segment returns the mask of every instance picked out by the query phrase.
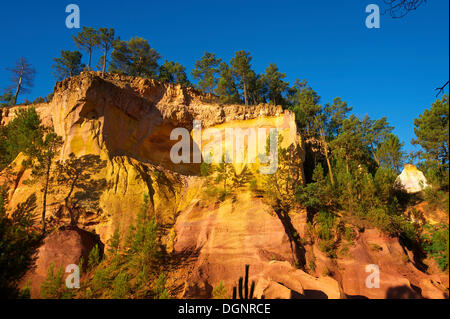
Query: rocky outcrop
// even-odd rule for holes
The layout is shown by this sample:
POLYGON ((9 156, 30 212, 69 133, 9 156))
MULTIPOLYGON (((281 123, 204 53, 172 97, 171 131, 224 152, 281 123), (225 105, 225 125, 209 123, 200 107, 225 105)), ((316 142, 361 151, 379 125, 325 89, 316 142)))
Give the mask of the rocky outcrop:
POLYGON ((419 261, 415 260, 414 254, 405 247, 401 245, 398 238, 387 236, 374 229, 367 229, 363 232, 359 233, 355 242, 350 248, 346 254, 337 259, 337 263, 344 293, 350 298, 390 299, 419 298, 448 298, 444 285, 439 276, 431 276, 419 270, 422 266, 419 261), (379 287, 367 282, 369 276, 379 270, 379 287))
MULTIPOLYGON (((170 151, 177 141, 169 138, 174 128, 186 128, 191 138, 190 149, 205 151, 206 144, 227 148, 235 143, 220 144, 229 129, 261 129, 266 132, 275 127, 283 136, 282 147, 291 149, 301 164, 303 157, 302 141, 297 133, 294 115, 278 106, 269 105, 247 106, 217 104, 211 95, 200 93, 194 89, 147 79, 108 74, 102 77, 97 73, 91 72, 56 83, 51 103, 35 105, 44 125, 53 125, 56 133, 63 137, 64 144, 57 159, 66 160, 72 152, 77 157, 88 155, 96 156, 105 163, 90 176, 92 183, 88 189, 75 189, 85 195, 79 206, 80 214, 79 227, 85 230, 66 229, 48 236, 39 252, 36 270, 27 278, 33 278, 32 292, 35 297, 51 262, 55 262, 56 267, 79 262, 98 240, 106 244, 116 228, 120 226, 119 232, 124 235, 142 207, 144 194, 149 196, 148 211, 163 228, 162 239, 170 267, 167 280, 168 288, 173 295, 184 298, 208 298, 219 283, 223 282, 229 294, 244 271, 246 264, 250 265, 250 280, 256 283, 255 293, 257 297, 274 298, 356 298, 417 297, 436 298, 444 296, 440 280, 419 271, 413 256, 398 241, 370 230, 361 233, 349 249, 349 255, 331 259, 319 250, 316 244, 293 240, 295 232, 303 240, 307 231, 307 213, 299 207, 285 216, 278 215, 261 194, 257 194, 244 187, 235 190, 235 194, 224 201, 218 201, 216 197, 207 194, 208 182, 199 175, 200 163, 174 163, 170 157, 170 151), (378 264, 381 271, 381 289, 373 290, 365 286, 366 264, 378 264), (193 120, 201 121, 202 129, 214 129, 220 140, 198 142, 193 131, 193 120), (315 272, 307 267, 308 254, 314 254, 317 266, 315 272), (99 236, 88 235, 86 230, 99 236)), ((7 182, 9 186, 9 211, 34 194, 38 212, 42 207, 42 186, 39 180, 29 184, 31 171, 22 166, 23 154, 7 170, 1 173, 0 182, 7 182)), ((68 191, 68 185, 59 185, 50 190, 47 205, 48 224, 54 229, 68 223, 61 206, 68 191)), ((10 108, 1 118, 3 124, 8 123, 22 106, 10 108)), ((240 147, 247 148, 250 141, 248 135, 240 147)))
POLYGON ((405 164, 404 168, 400 175, 398 176, 396 181, 406 192, 411 194, 413 193, 417 193, 424 190, 424 189, 429 186, 423 172, 419 171, 416 166, 411 164, 405 164))
POLYGON ((180 292, 180 298, 210 297, 213 288, 222 281, 231 297, 232 287, 237 285, 238 278, 243 275, 245 264, 250 265, 250 272, 249 281, 256 281, 255 296, 259 298, 309 298, 314 297, 339 299, 341 295, 338 282, 330 277, 322 277, 316 278, 293 266, 301 256, 296 256, 297 252, 285 231, 283 225, 272 208, 260 199, 241 189, 236 198, 225 202, 206 205, 199 199, 194 200, 190 206, 180 214, 176 221, 175 228, 177 236, 174 248, 175 254, 193 257, 189 269, 183 268, 176 276, 185 280, 177 284, 184 287, 180 292))
MULTIPOLYGON (((240 105, 222 105, 211 102, 212 96, 198 92, 194 89, 147 79, 108 74, 104 78, 93 72, 88 72, 56 83, 52 100, 47 104, 35 105, 44 125, 53 125, 56 133, 63 137, 64 144, 58 159, 65 160, 72 153, 78 157, 89 154, 98 156, 107 163, 92 179, 104 180, 105 186, 95 204, 84 207, 84 215, 89 217, 81 220, 83 227, 101 234, 102 241, 106 242, 118 224, 125 231, 140 209, 144 194, 149 194, 151 205, 150 211, 165 222, 173 224, 175 215, 189 203, 182 202, 181 194, 187 175, 199 175, 200 163, 173 163, 170 157, 170 150, 177 141, 169 139, 173 128, 185 128, 192 136, 193 120, 201 121, 202 128, 214 128, 223 135, 227 128, 278 128, 284 136, 284 146, 295 145, 299 149, 301 142, 296 132, 295 119, 292 113, 282 111, 281 106, 263 105, 247 107, 240 105)), ((15 182, 15 186, 10 193, 10 209, 36 192, 38 209, 41 204, 40 187, 23 183, 31 174, 25 171, 15 182)), ((51 191, 48 202, 48 217, 54 216, 61 208, 61 203, 67 191, 63 184, 51 191)), ((18 109, 31 106, 18 106, 10 109, 4 124, 13 118, 18 109)))
MULTIPOLYGON (((23 280, 24 285, 30 283, 31 298, 40 298, 40 291, 42 282, 47 278, 49 268, 53 265, 55 273, 62 267, 64 273, 67 266, 72 264, 79 265, 81 260, 85 261, 83 267, 85 268, 87 264, 89 253, 97 244, 99 248, 100 258, 103 253, 104 246, 101 242, 98 237, 91 233, 77 228, 66 228, 58 231, 46 237, 42 246, 38 249, 36 261, 34 268, 29 271, 23 280)), ((68 275, 65 273, 64 278, 68 275)))

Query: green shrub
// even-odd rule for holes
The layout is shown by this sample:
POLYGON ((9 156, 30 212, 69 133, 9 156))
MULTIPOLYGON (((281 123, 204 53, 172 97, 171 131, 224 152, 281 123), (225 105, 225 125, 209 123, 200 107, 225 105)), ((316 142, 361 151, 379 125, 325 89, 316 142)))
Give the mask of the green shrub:
POLYGON ((333 230, 335 221, 335 216, 327 211, 323 210, 321 210, 318 215, 317 214, 316 220, 318 227, 318 235, 320 239, 328 241, 335 237, 334 236, 333 230))
POLYGON ((230 299, 230 296, 229 296, 225 287, 223 283, 223 281, 220 281, 219 285, 214 288, 212 292, 212 298, 215 299, 230 299))
POLYGON ((88 269, 90 270, 92 269, 99 264, 101 260, 99 246, 98 248, 98 244, 96 244, 92 250, 90 252, 88 258, 88 269))
POLYGON ((379 245, 375 243, 370 243, 370 248, 372 251, 376 251, 377 252, 382 251, 382 247, 379 245))
POLYGON ((448 225, 442 224, 434 226, 428 225, 424 226, 425 231, 422 237, 422 246, 425 251, 431 256, 435 259, 441 270, 448 270, 449 260, 449 229, 448 225))
POLYGON ((40 234, 34 227, 34 211, 36 196, 30 196, 25 202, 18 205, 15 211, 9 216, 6 212, 6 194, 4 189, 0 185, 0 298, 15 298, 20 292, 18 289, 18 284, 21 279, 34 262, 35 253, 40 244, 40 234))
POLYGON ((344 230, 344 239, 350 242, 354 241, 356 237, 355 233, 352 227, 345 227, 344 230))
POLYGON ((129 279, 127 273, 123 272, 119 272, 119 273, 115 278, 112 283, 112 298, 117 299, 121 299, 126 298, 129 292, 129 288, 128 281, 129 279))
POLYGON ((331 275, 331 273, 329 269, 327 269, 329 268, 325 266, 322 272, 322 276, 325 276, 326 277, 331 275))
POLYGON ((335 249, 335 242, 332 240, 321 240, 318 245, 320 250, 325 253, 326 253, 328 257, 332 258, 336 258, 337 257, 335 249))
POLYGON ((17 115, 7 126, 0 128, 0 171, 14 160, 20 152, 28 153, 32 153, 37 146, 42 142, 43 131, 41 125, 39 117, 34 108, 31 107, 27 109, 22 109, 18 111, 17 115))
POLYGON ((440 209, 448 213, 449 213, 449 198, 448 194, 441 190, 435 187, 427 187, 424 191, 424 199, 427 203, 427 205, 430 209, 434 210, 435 209, 440 209))
POLYGON ((155 284, 154 292, 156 300, 157 299, 170 299, 170 296, 165 286, 166 285, 166 281, 165 274, 163 273, 161 273, 158 278, 155 284))
POLYGON ((48 270, 48 274, 46 278, 41 285, 41 298, 46 299, 66 299, 73 298, 74 295, 72 291, 68 289, 65 285, 64 276, 64 271, 61 266, 55 273, 55 266, 52 262, 48 270))

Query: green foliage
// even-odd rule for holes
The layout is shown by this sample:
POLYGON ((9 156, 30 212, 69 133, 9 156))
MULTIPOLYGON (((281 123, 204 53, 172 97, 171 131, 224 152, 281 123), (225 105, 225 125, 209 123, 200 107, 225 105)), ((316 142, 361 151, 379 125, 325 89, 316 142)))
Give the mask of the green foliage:
POLYGON ((310 259, 312 260, 309 260, 308 266, 311 271, 314 272, 315 272, 316 268, 316 264, 314 259, 310 259))
POLYGON ((331 275, 331 272, 325 265, 322 272, 322 276, 326 277, 331 275))
POLYGON ((26 202, 19 204, 16 210, 8 217, 5 207, 6 205, 6 191, 0 186, 0 282, 0 298, 15 298, 19 293, 17 286, 20 280, 34 262, 35 253, 40 243, 40 237, 34 228, 34 214, 36 196, 31 196, 26 202))
POLYGON ((65 78, 75 76, 81 73, 85 65, 81 63, 82 54, 78 51, 69 51, 61 50, 61 58, 54 58, 55 63, 52 67, 55 69, 54 75, 59 81, 65 78))
POLYGON ((294 84, 290 91, 289 95, 290 109, 294 112, 298 128, 303 135, 308 137, 313 135, 315 130, 315 120, 322 110, 322 106, 319 104, 320 96, 309 86, 308 86, 306 81, 301 81, 297 79, 294 84))
POLYGON ((170 296, 165 286, 166 286, 166 280, 164 272, 163 274, 162 272, 156 281, 154 290, 155 298, 158 299, 170 299, 170 296))
POLYGON ((100 61, 102 66, 102 74, 104 74, 106 67, 108 51, 111 49, 116 40, 115 35, 115 30, 112 28, 99 28, 99 44, 98 42, 99 47, 103 49, 103 56, 102 56, 100 61))
POLYGON ((333 201, 329 199, 333 199, 333 190, 327 179, 325 177, 323 168, 320 162, 315 168, 313 174, 313 182, 303 185, 299 184, 296 193, 296 197, 299 202, 304 206, 315 210, 330 209, 333 207, 333 201))
POLYGON ((91 70, 91 59, 92 53, 95 48, 99 46, 100 42, 100 37, 98 31, 90 27, 84 26, 80 32, 78 32, 76 36, 73 36, 73 40, 75 44, 79 49, 83 50, 88 53, 89 58, 88 63, 88 69, 91 70))
POLYGON ((232 177, 234 172, 234 167, 231 161, 228 157, 228 154, 224 154, 221 161, 214 170, 216 174, 215 183, 222 183, 223 188, 222 193, 219 200, 224 200, 228 195, 232 193, 233 190, 232 185, 233 179, 232 177))
POLYGON ((386 137, 384 141, 380 143, 378 151, 378 156, 381 166, 386 168, 390 168, 394 170, 398 173, 400 169, 403 164, 405 155, 402 149, 404 144, 400 142, 400 140, 395 134, 390 133, 386 137))
POLYGON ((196 61, 195 66, 191 74, 194 79, 198 80, 198 88, 203 91, 209 90, 209 93, 213 93, 218 80, 217 75, 219 71, 218 66, 221 62, 221 59, 216 58, 215 53, 205 52, 201 59, 196 61))
POLYGON ((449 229, 448 225, 442 224, 433 226, 429 225, 425 225, 425 231, 422 237, 422 246, 425 251, 433 257, 441 269, 442 270, 448 270, 449 264, 449 229))
POLYGON ((161 57, 155 49, 151 48, 147 40, 139 37, 129 39, 129 41, 115 41, 113 45, 114 49, 111 55, 111 62, 109 67, 109 71, 115 73, 124 74, 141 77, 154 78, 157 76, 158 63, 157 62, 161 57))
POLYGON ((427 174, 425 175, 432 175, 434 182, 438 182, 441 186, 448 189, 449 171, 449 98, 447 94, 435 101, 432 105, 430 109, 426 109, 419 117, 414 120, 414 131, 417 138, 410 141, 414 145, 420 145, 421 149, 417 154, 419 158, 424 161, 423 166, 427 174))
POLYGON ((212 299, 230 299, 226 289, 224 285, 223 281, 220 281, 218 286, 215 287, 212 292, 212 299))
POLYGON ((382 251, 382 247, 379 245, 375 243, 370 243, 370 249, 373 251, 377 252, 382 251))
POLYGON ((283 139, 282 134, 270 134, 267 139, 266 144, 266 152, 273 162, 277 167, 276 171, 272 174, 266 174, 265 178, 264 191, 268 199, 276 211, 282 211, 287 213, 295 204, 295 192, 301 180, 301 167, 302 163, 296 155, 296 153, 292 146, 288 149, 281 147, 283 139), (277 150, 270 150, 270 144, 277 145, 277 150))
POLYGON ((5 127, 0 127, 0 170, 1 170, 13 161, 20 152, 27 154, 33 154, 42 145, 43 129, 40 124, 40 120, 38 115, 33 107, 19 110, 16 117, 5 127))
POLYGON ((97 243, 92 250, 90 252, 88 256, 88 268, 89 270, 92 269, 100 263, 101 259, 100 249, 99 248, 97 243))
POLYGON ((17 298, 18 299, 31 299, 31 288, 28 282, 27 285, 26 285, 22 288, 21 289, 17 298))
POLYGON ((437 187, 436 186, 433 186, 425 188, 424 193, 424 199, 427 204, 428 208, 432 210, 436 209, 440 209, 447 213, 448 215, 449 211, 449 198, 448 193, 445 192, 441 190, 437 187))
POLYGON ((203 161, 200 166, 200 172, 201 176, 205 176, 203 177, 210 176, 213 172, 213 168, 211 164, 204 161, 203 161))
POLYGON ((265 73, 263 76, 263 80, 267 88, 268 100, 275 105, 280 104, 284 104, 283 95, 288 86, 288 83, 283 81, 286 76, 286 74, 278 72, 278 68, 273 62, 265 69, 265 73))
POLYGON ((219 66, 219 78, 217 84, 215 92, 223 103, 240 103, 241 101, 240 96, 236 82, 231 69, 226 62, 221 62, 219 66))
POLYGON ((232 59, 230 63, 231 65, 232 72, 238 84, 239 89, 243 91, 245 105, 248 105, 248 90, 250 78, 254 76, 254 72, 251 69, 251 65, 250 63, 252 58, 249 52, 245 51, 237 51, 232 59))
POLYGON ((344 230, 344 239, 350 242, 354 241, 356 236, 355 237, 355 233, 352 227, 345 227, 344 230))
POLYGON ((149 196, 146 195, 141 209, 134 223, 130 225, 122 243, 118 225, 110 241, 106 257, 101 260, 98 258, 93 258, 99 261, 98 266, 93 270, 92 275, 85 286, 90 287, 89 291, 85 290, 84 296, 90 295, 93 299, 97 297, 104 298, 156 298, 165 299, 170 297, 168 292, 165 287, 166 283, 165 276, 160 272, 161 262, 161 252, 159 248, 158 231, 158 227, 154 219, 150 216, 148 211, 149 205, 149 196))
POLYGON ((14 97, 11 91, 9 91, 0 96, 0 108, 5 107, 12 105, 14 101, 14 97))
POLYGON ((114 232, 112 237, 111 238, 108 243, 108 253, 110 256, 114 256, 119 252, 121 237, 120 239, 119 225, 117 225, 114 232))
POLYGON ((128 279, 128 274, 120 271, 113 281, 112 286, 112 298, 115 299, 121 299, 126 298, 129 292, 129 287, 128 283, 129 277, 128 279))
POLYGON ((316 217, 316 222, 318 226, 318 235, 320 239, 325 240, 330 240, 334 238, 334 234, 333 231, 336 219, 334 215, 326 211, 323 210, 318 213, 316 217))
POLYGON ((64 276, 64 271, 63 267, 59 267, 55 273, 55 266, 52 262, 48 270, 48 274, 46 278, 41 285, 41 298, 46 299, 68 299, 73 298, 74 295, 72 291, 65 286, 65 282, 63 278, 64 276))
POLYGON ((160 67, 159 71, 159 75, 158 79, 163 82, 167 82, 176 84, 180 84, 185 86, 189 86, 190 84, 186 74, 186 68, 180 64, 176 62, 165 60, 165 63, 160 67))

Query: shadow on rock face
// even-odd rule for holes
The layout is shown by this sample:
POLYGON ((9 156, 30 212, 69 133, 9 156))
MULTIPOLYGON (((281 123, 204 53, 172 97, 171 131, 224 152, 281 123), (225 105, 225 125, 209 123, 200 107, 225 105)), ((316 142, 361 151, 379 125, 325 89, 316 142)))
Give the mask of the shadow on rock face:
POLYGON ((305 289, 304 292, 304 294, 301 294, 295 291, 291 291, 291 299, 328 299, 328 295, 321 291, 317 290, 311 290, 305 289))
POLYGON ((396 287, 392 287, 387 290, 386 295, 386 299, 422 299, 421 295, 414 291, 414 290, 407 286, 400 286, 396 287))
POLYGON ((72 226, 66 226, 51 234, 45 239, 43 244, 38 250, 35 266, 25 276, 22 282, 25 284, 31 282, 31 298, 40 298, 40 289, 42 283, 48 275, 48 270, 52 265, 58 270, 61 266, 64 271, 69 264, 79 265, 81 258, 87 263, 89 254, 94 247, 98 245, 100 256, 103 256, 104 245, 100 240, 98 235, 72 226))

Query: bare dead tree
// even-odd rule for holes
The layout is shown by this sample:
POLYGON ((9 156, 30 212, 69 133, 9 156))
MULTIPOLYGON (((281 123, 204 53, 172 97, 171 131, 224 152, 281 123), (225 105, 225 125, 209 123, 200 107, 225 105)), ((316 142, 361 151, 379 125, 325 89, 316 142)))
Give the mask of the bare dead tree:
POLYGON ((11 72, 11 80, 12 84, 9 89, 15 89, 15 93, 14 97, 13 104, 16 104, 19 93, 25 93, 30 91, 34 84, 34 79, 36 71, 27 61, 24 57, 20 57, 13 68, 5 69, 11 72))
POLYGON ((385 10, 384 13, 388 13, 390 14, 392 18, 396 19, 401 18, 405 16, 410 12, 415 10, 425 2, 427 1, 425 0, 384 0, 384 3, 388 6, 385 10))
POLYGON ((436 95, 437 98, 440 94, 444 93, 445 86, 446 87, 449 83, 449 81, 448 81, 441 87, 439 87, 434 90, 438 91, 436 95))

